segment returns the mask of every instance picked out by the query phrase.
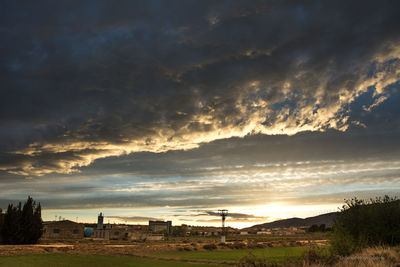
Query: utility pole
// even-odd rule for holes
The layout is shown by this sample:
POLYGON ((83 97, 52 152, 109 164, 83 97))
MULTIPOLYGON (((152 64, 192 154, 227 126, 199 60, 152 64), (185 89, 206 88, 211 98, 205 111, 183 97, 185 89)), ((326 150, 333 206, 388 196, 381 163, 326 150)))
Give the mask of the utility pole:
POLYGON ((221 239, 221 243, 225 243, 226 236, 225 229, 225 220, 228 215, 228 210, 224 209, 220 210, 218 210, 218 214, 222 217, 222 228, 221 239))

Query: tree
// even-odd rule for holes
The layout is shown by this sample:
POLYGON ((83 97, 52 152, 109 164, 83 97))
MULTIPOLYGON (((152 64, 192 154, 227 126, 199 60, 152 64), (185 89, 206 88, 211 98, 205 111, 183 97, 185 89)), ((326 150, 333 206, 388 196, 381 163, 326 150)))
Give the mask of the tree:
POLYGON ((4 242, 3 241, 3 238, 2 233, 3 235, 2 231, 4 222, 4 215, 2 210, 0 207, 0 243, 4 242))
POLYGON ((346 200, 345 204, 342 208, 340 213, 335 220, 333 228, 332 245, 334 251, 342 255, 349 254, 364 247, 378 245, 396 245, 400 244, 400 200, 386 196, 383 198, 370 199, 369 201, 360 200, 356 198, 350 200, 346 200))
POLYGON ((172 229, 172 231, 171 235, 174 236, 182 236, 180 237, 186 236, 187 228, 187 227, 183 225, 181 226, 174 226, 172 229))
POLYGON ((4 223, 2 231, 3 237, 3 243, 8 244, 15 244, 22 243, 21 222, 21 203, 19 203, 18 207, 16 207, 9 203, 6 213, 4 217, 4 223))
POLYGON ((41 212, 41 207, 40 202, 36 208, 36 204, 30 196, 24 205, 22 210, 21 225, 23 236, 23 242, 21 243, 30 244, 37 243, 38 239, 42 236, 42 231, 43 225, 42 227, 41 212))
POLYGON ((35 210, 33 220, 33 227, 31 236, 31 240, 33 243, 37 243, 38 239, 39 240, 43 233, 43 222, 41 216, 41 205, 39 202, 35 210))
POLYGON ((20 202, 17 208, 11 204, 9 204, 7 211, 4 217, 4 221, 2 231, 3 239, 3 243, 10 244, 32 244, 37 243, 42 234, 43 230, 41 215, 41 209, 40 202, 36 207, 36 202, 29 196, 27 200, 24 204, 23 209, 20 202))
POLYGON ((315 232, 319 231, 320 228, 319 227, 317 224, 313 224, 313 225, 309 227, 307 231, 310 232, 315 232))
POLYGON ((22 242, 20 243, 26 244, 30 243, 31 235, 31 231, 33 227, 33 220, 34 206, 33 208, 34 203, 32 198, 28 196, 28 198, 24 205, 23 206, 21 220, 22 242))

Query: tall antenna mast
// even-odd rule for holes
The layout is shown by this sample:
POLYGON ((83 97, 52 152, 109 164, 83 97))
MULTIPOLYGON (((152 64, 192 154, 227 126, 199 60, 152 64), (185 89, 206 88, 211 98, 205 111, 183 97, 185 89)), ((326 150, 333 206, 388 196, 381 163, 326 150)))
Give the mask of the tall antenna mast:
POLYGON ((220 210, 218 210, 218 214, 222 217, 222 228, 221 239, 221 243, 225 243, 225 220, 228 215, 228 210, 224 209, 220 210))

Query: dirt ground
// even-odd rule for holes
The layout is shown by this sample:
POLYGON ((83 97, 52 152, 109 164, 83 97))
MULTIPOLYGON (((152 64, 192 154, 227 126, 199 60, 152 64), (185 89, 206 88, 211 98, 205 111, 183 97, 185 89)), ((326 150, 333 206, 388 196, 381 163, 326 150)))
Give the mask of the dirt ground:
POLYGON ((87 243, 65 244, 56 243, 54 244, 49 244, 41 245, 43 244, 31 245, 0 245, 0 256, 12 255, 27 254, 59 253, 76 254, 90 254, 113 255, 136 255, 143 254, 143 251, 150 253, 153 251, 163 251, 174 250, 173 246, 168 247, 164 244, 142 244, 122 245, 118 245, 98 243, 87 243))
MULTIPOLYGON (((249 248, 258 246, 269 247, 296 246, 304 246, 310 243, 308 240, 299 240, 295 243, 286 243, 279 240, 271 242, 261 242, 251 243, 246 240, 239 242, 228 242, 223 246, 215 242, 206 242, 185 240, 181 242, 155 242, 133 243, 120 243, 111 241, 107 242, 100 240, 96 240, 62 241, 58 242, 42 240, 41 244, 31 245, 0 245, 0 256, 27 254, 59 253, 76 254, 88 254, 111 255, 117 255, 146 256, 154 254, 154 252, 162 252, 182 250, 193 251, 200 250, 204 250, 203 245, 212 243, 217 245, 218 249, 229 249, 235 246, 239 245, 243 248, 249 248)), ((326 245, 326 240, 314 240, 313 243, 320 246, 326 245)))

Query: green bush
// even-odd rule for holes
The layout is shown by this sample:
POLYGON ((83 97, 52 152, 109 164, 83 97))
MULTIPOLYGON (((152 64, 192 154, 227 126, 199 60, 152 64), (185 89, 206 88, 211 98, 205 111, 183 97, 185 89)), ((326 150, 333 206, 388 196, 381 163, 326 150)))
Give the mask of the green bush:
POLYGON ((331 266, 338 259, 332 253, 332 251, 328 250, 328 249, 315 246, 312 246, 308 248, 308 249, 304 251, 302 255, 303 265, 306 266, 314 265, 321 266, 331 266))
POLYGON ((367 201, 356 199, 346 200, 345 204, 342 208, 340 213, 335 220, 331 240, 332 247, 335 252, 341 255, 348 255, 364 247, 380 245, 396 245, 400 244, 400 200, 386 196, 383 198, 378 198, 367 201))
POLYGON ((239 267, 277 267, 280 266, 276 263, 271 263, 266 260, 267 259, 256 257, 254 254, 250 253, 249 254, 245 256, 240 259, 237 265, 239 267))
POLYGON ((213 250, 217 249, 217 246, 214 244, 207 244, 203 246, 204 249, 209 250, 213 250))

